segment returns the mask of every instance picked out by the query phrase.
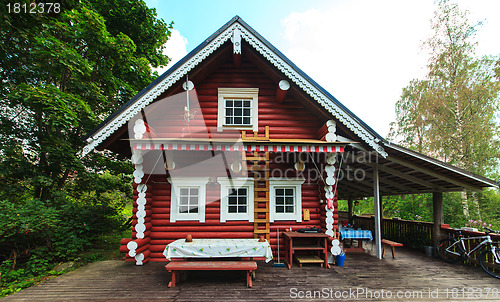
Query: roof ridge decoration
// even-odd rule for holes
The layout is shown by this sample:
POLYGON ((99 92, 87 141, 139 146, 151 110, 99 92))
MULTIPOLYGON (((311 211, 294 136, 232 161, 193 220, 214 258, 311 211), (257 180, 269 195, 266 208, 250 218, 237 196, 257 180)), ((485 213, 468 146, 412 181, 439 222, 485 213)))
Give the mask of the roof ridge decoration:
POLYGON ((182 64, 148 91, 141 96, 121 113, 116 116, 103 127, 97 131, 87 139, 87 144, 83 150, 82 157, 90 152, 119 128, 130 120, 137 113, 151 103, 160 95, 169 88, 228 40, 233 38, 234 31, 239 31, 239 35, 262 55, 272 64, 298 86, 341 122, 351 130, 383 157, 387 157, 387 154, 382 146, 378 144, 381 140, 374 136, 357 121, 348 114, 327 96, 311 83, 292 66, 287 62, 281 58, 281 56, 271 49, 253 33, 237 21, 241 19, 238 17, 231 26, 229 26, 195 54, 194 54, 182 64))

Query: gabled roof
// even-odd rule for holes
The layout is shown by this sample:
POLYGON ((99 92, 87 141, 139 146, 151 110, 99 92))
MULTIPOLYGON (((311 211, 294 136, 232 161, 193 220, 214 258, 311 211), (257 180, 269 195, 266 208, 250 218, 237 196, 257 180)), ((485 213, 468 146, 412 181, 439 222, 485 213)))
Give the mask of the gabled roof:
MULTIPOLYGON (((317 107, 325 111, 351 131, 363 142, 373 150, 356 149, 356 152, 374 151, 383 158, 377 163, 381 170, 381 182, 386 184, 381 195, 388 195, 429 192, 441 192, 456 191, 465 188, 473 190, 479 190, 484 187, 500 187, 495 181, 476 175, 413 151, 390 143, 378 134, 323 88, 313 80, 270 43, 240 18, 236 16, 217 31, 125 104, 94 129, 84 139, 88 142, 83 151, 83 156, 90 152, 123 126, 134 116, 170 88, 177 83, 232 37, 235 31, 239 32, 242 38, 275 68, 284 75, 307 95, 317 107)), ((339 181, 339 197, 359 197, 372 196, 373 192, 370 182, 362 182, 356 183, 339 181)), ((347 163, 355 168, 361 165, 369 174, 373 163, 353 163, 347 163)))
POLYGON ((196 66, 232 37, 234 31, 239 30, 242 38, 274 66, 314 100, 324 109, 359 137, 363 141, 383 156, 387 155, 380 143, 385 140, 342 104, 332 95, 313 80, 270 43, 246 23, 237 15, 207 39, 130 100, 89 133, 84 139, 87 143, 83 150, 83 155, 89 153, 119 128, 125 124, 137 113, 151 103, 161 94, 184 77, 196 66))

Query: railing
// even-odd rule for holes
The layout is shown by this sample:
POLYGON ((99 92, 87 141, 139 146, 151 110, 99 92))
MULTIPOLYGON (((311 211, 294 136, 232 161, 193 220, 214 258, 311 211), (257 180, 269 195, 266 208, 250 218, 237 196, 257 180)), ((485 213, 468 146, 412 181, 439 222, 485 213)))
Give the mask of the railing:
MULTIPOLYGON (((383 219, 381 227, 382 231, 382 238, 402 243, 406 246, 411 248, 420 249, 426 246, 433 246, 432 230, 434 224, 429 222, 419 222, 399 219, 393 218, 395 219, 383 219)), ((374 220, 373 216, 369 217, 363 216, 353 216, 353 226, 370 230, 374 233, 374 220)))
MULTIPOLYGON (((417 249, 421 249, 425 246, 433 246, 432 230, 435 223, 427 222, 421 222, 405 220, 395 218, 391 219, 383 219, 382 226, 382 237, 391 240, 402 243, 407 247, 417 249)), ((370 230, 374 233, 374 216, 353 216, 353 223, 354 227, 370 230)), ((441 231, 443 237, 457 237, 457 230, 443 225, 441 231)), ((480 232, 461 230, 463 236, 467 238, 484 236, 485 232, 480 232)), ((467 240, 466 243, 468 250, 471 250, 483 240, 479 239, 467 240)), ((470 255, 470 262, 474 264, 478 263, 479 252, 481 249, 470 255)), ((500 234, 490 234, 493 241, 499 246, 500 238, 500 234)), ((347 220, 347 212, 339 212, 339 220, 347 220)))
MULTIPOLYGON (((485 239, 472 239, 464 241, 467 250, 469 251, 473 249, 480 243, 485 239)), ((471 231, 461 230, 462 235, 466 238, 475 237, 480 237, 485 235, 485 232, 471 231)), ((452 228, 442 228, 443 235, 451 237, 458 238, 457 230, 452 228)), ((478 260, 480 253, 483 249, 482 248, 471 254, 469 260, 471 263, 478 264, 478 260)), ((496 242, 496 246, 499 246, 500 238, 500 234, 494 234, 490 233, 490 238, 491 236, 493 242, 496 242)), ((493 259, 487 259, 492 263, 493 259)))

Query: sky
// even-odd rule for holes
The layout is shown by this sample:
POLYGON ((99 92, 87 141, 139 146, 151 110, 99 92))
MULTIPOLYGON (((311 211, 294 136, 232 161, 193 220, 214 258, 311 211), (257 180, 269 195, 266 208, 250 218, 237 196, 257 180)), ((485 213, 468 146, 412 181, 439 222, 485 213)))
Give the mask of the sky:
MULTIPOLYGON (((424 77, 428 56, 421 43, 431 36, 430 21, 437 6, 433 0, 256 0, 192 0, 188 1, 168 0, 146 0, 148 7, 156 9, 158 16, 168 23, 174 21, 171 39, 167 42, 165 52, 172 60, 165 70, 192 50, 237 14, 307 74, 384 138, 390 132, 390 123, 395 121, 395 105, 404 89, 412 79, 424 77)), ((470 12, 469 19, 475 22, 484 22, 477 33, 478 55, 500 55, 500 0, 455 0, 461 8, 470 12)))

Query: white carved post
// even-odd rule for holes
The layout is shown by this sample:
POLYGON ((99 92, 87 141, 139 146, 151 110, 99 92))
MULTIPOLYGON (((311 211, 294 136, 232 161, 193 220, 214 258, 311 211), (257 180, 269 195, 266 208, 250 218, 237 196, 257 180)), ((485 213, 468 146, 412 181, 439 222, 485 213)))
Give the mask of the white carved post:
POLYGON ((327 129, 328 127, 328 132, 325 137, 326 141, 329 142, 335 142, 337 141, 336 128, 336 122, 333 120, 328 120, 326 123, 327 129))
MULTIPOLYGON (((333 227, 335 223, 334 212, 335 214, 336 210, 334 203, 336 200, 335 196, 336 176, 335 178, 336 170, 335 164, 336 162, 336 153, 327 153, 326 163, 327 163, 325 167, 326 177, 325 181, 326 185, 324 186, 325 196, 327 203, 325 206, 326 214, 325 223, 326 221, 326 230, 325 234, 334 237, 335 233, 333 227)), ((328 262, 333 263, 333 256, 341 255, 340 243, 338 239, 335 239, 331 241, 332 246, 330 250, 331 255, 328 262)))
MULTIPOLYGON (((132 158, 131 159, 135 169, 133 173, 134 178, 134 182, 139 185, 137 187, 138 197, 136 201, 137 205, 137 213, 136 211, 137 222, 134 227, 136 234, 137 239, 144 239, 147 228, 146 223, 146 205, 147 201, 146 197, 147 185, 141 183, 145 174, 143 170, 143 159, 142 150, 135 149, 137 150, 133 150, 132 158)), ((134 130, 134 139, 142 139, 147 130, 144 121, 141 119, 137 119, 135 123, 133 130, 134 130)), ((135 249, 132 251, 129 246, 129 254, 133 252, 136 259, 136 265, 142 265, 144 260, 142 253, 135 255, 135 249)))
POLYGON ((333 226, 335 222, 333 216, 335 208, 333 202, 335 201, 334 186, 336 183, 335 175, 336 169, 334 165, 336 161, 336 153, 328 153, 327 156, 327 165, 325 166, 326 178, 325 180, 326 184, 324 187, 325 197, 327 201, 326 208, 326 230, 325 234, 333 237, 334 235, 333 226))

